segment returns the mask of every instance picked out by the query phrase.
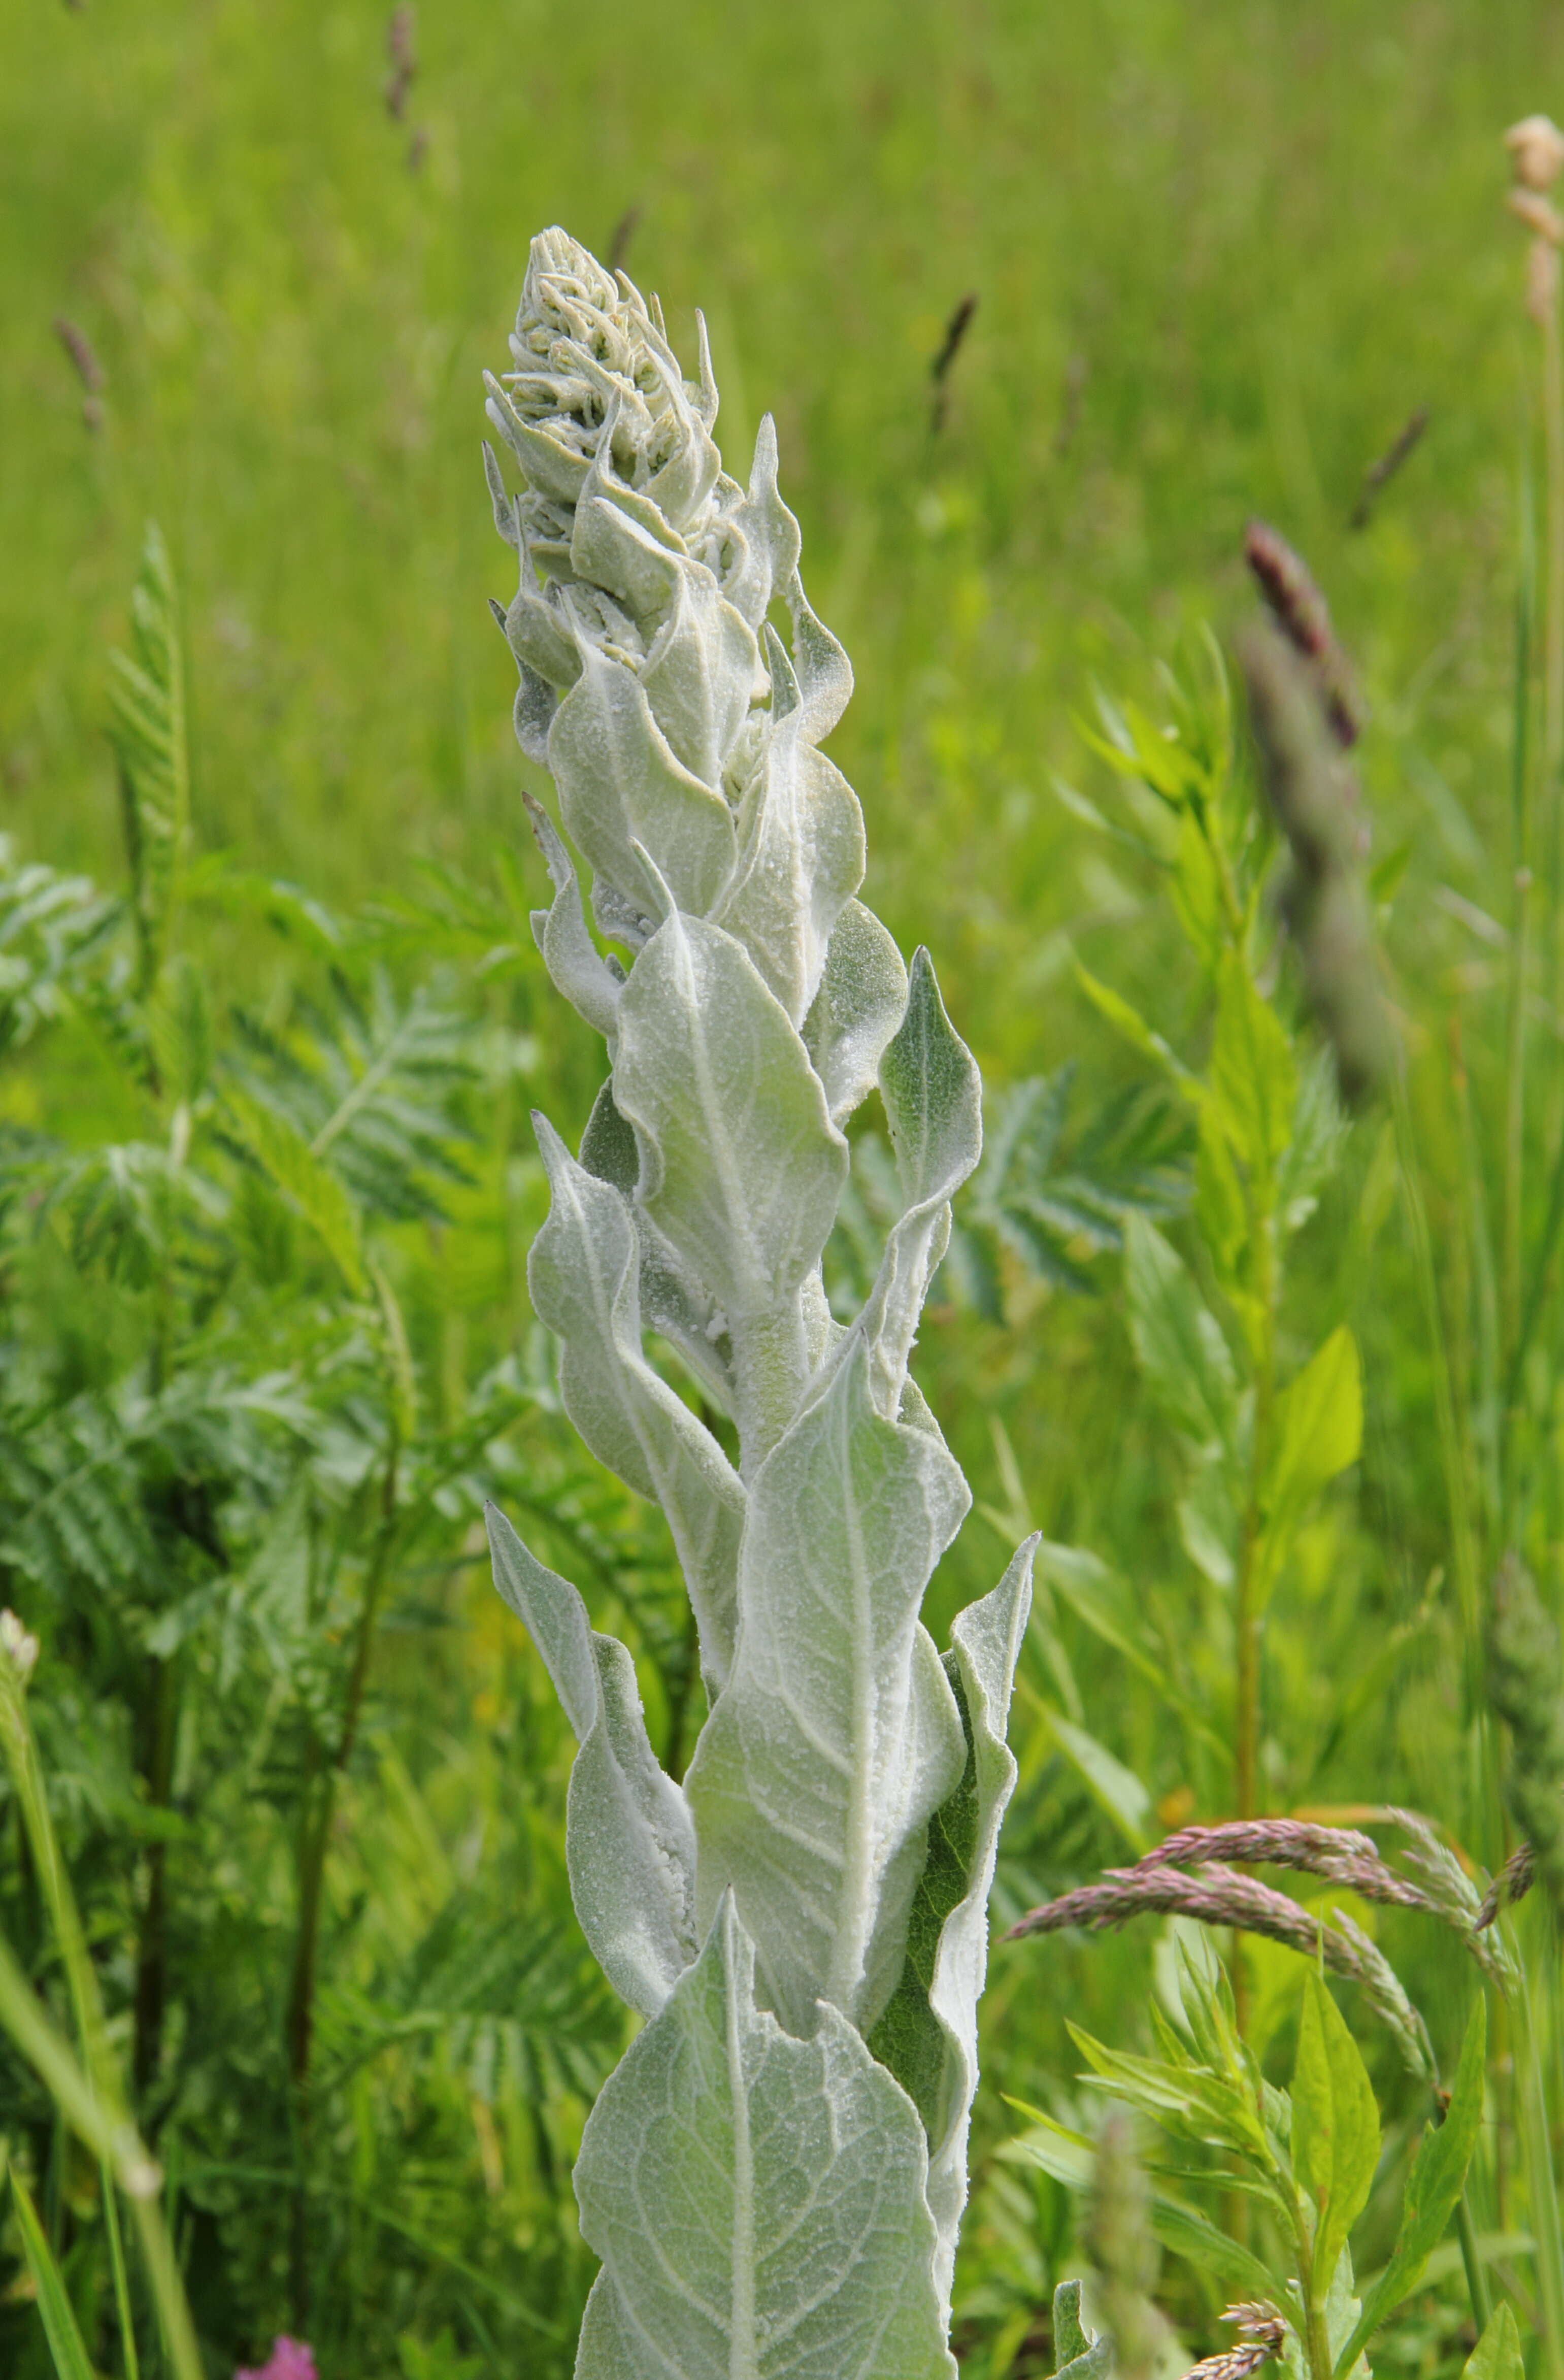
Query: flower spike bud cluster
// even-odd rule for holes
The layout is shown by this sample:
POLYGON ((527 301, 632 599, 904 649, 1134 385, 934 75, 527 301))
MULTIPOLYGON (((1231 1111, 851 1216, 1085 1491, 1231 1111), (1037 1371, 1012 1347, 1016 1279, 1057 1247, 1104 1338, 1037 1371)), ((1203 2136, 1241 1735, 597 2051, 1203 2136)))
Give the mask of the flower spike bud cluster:
POLYGON ((499 616, 518 670, 517 737, 555 780, 561 823, 529 801, 553 891, 533 925, 552 982, 607 1042, 610 1071, 576 1153, 538 1119, 552 1203, 529 1262, 534 1305, 559 1341, 562 1396, 588 1447, 666 1515, 695 1612, 709 1711, 683 1783, 663 1773, 649 1742, 627 1648, 592 1630, 581 1597, 491 1514, 496 1583, 533 1633, 579 1743, 566 1799, 567 1855, 578 1918, 610 1981, 648 2022, 590 2116, 576 2175, 584 2235, 602 2259, 577 2353, 580 2380, 949 2380, 948 2294, 961 2209, 995 1840, 1015 1772, 1003 1730, 1029 1594, 1030 1542, 939 1654, 918 1617, 926 1585, 971 1500, 907 1365, 956 1192, 980 1154, 980 1084, 922 952, 907 970, 888 931, 856 898, 865 854, 856 796, 819 747, 852 690, 847 659, 804 597, 797 525, 778 494, 775 432, 763 423, 746 487, 724 473, 713 435, 718 401, 703 330, 697 379, 685 378, 656 304, 555 229, 533 241, 507 374, 489 381, 489 413, 509 458, 485 451, 497 527, 518 556, 518 589, 499 616), (846 1118, 878 1089, 905 1196, 864 1311, 844 1327, 827 1305, 820 1260, 847 1175, 846 1118))

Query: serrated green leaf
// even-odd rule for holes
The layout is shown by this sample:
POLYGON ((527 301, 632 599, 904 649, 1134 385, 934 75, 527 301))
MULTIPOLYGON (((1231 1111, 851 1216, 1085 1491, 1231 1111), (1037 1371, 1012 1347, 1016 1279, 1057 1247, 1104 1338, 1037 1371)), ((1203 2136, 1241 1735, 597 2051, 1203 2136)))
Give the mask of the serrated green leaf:
POLYGON ((1380 2147, 1378 2114, 1371 2083, 1352 2033, 1317 1973, 1311 1973, 1305 1985, 1291 2090, 1291 2156, 1294 2177, 1315 2207, 1314 2269, 1316 2286, 1328 2280, 1371 2190, 1380 2147))
POLYGON ((115 652, 110 660, 109 736, 118 760, 125 827, 139 950, 139 987, 143 996, 152 990, 164 959, 188 841, 189 789, 185 688, 176 589, 162 530, 153 523, 147 528, 140 569, 131 601, 132 655, 115 652))
POLYGON ((1426 2129, 1407 2179, 1400 2228, 1392 2257, 1368 2300, 1335 2369, 1339 2379, 1347 2373, 1374 2331, 1418 2284, 1429 2256, 1442 2237, 1460 2197, 1481 2122, 1485 2080, 1485 2004, 1479 1995, 1469 2020, 1444 2124, 1426 2129))
MULTIPOLYGON (((1234 2288, 1257 2297, 1275 2294, 1277 2279, 1253 2253, 1230 2238, 1196 2209, 1155 2186, 1152 2193, 1151 2228, 1159 2243, 1234 2288)), ((1095 2168, 1094 2144, 1084 2135, 1064 2127, 1036 2107, 1013 2099, 1007 2102, 1027 2119, 1032 2130, 1007 2143, 997 2153, 1008 2162, 1032 2163, 1068 2188, 1083 2194, 1090 2189, 1095 2168)))
POLYGON ((1247 1243, 1250 1225, 1244 1197, 1228 1137, 1221 1129, 1216 1105, 1208 1099, 1201 1104, 1196 1151, 1194 1216, 1220 1281, 1229 1287, 1236 1281, 1240 1257, 1247 1243))
POLYGON ((1162 1071, 1193 1100, 1202 1096, 1198 1078, 1185 1065, 1164 1038, 1151 1027, 1121 995, 1095 977, 1078 960, 1073 967, 1078 986, 1106 1020, 1130 1044, 1162 1071))
POLYGON ((1125 1280, 1134 1346, 1149 1386, 1173 1425, 1200 1445, 1232 1446, 1237 1424, 1238 1384, 1231 1352, 1186 1265, 1158 1230, 1143 1216, 1130 1215, 1124 1224, 1125 1280))
POLYGON ((1355 1341, 1346 1325, 1339 1326, 1276 1401, 1276 1454, 1266 1489, 1267 1585, 1279 1565, 1290 1538, 1315 1496, 1332 1479, 1357 1460, 1361 1450, 1363 1419, 1361 1373, 1355 1341))
POLYGON ((1501 2302, 1494 2313, 1478 2343, 1463 2367, 1462 2380, 1524 2380, 1524 2359, 1515 2317, 1508 2302, 1501 2302))
POLYGON ((355 1295, 366 1295, 369 1286, 357 1215, 349 1193, 338 1175, 319 1158, 291 1121, 260 1100, 230 1089, 225 1106, 243 1143, 286 1201, 318 1234, 355 1295))
POLYGON ((1286 1149, 1291 1132, 1298 1088, 1297 1070, 1287 1035, 1271 1005, 1260 995, 1241 953, 1231 950, 1223 965, 1210 1064, 1208 1094, 1236 1156, 1259 1179, 1268 1176, 1286 1149))

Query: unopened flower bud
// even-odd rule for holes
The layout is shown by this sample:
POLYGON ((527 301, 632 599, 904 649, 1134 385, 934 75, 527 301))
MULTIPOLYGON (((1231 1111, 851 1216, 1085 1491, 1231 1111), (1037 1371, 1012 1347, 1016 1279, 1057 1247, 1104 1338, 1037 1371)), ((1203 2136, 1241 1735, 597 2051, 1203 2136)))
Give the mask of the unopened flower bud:
POLYGON ((0 1658, 7 1662, 25 1684, 36 1663, 40 1649, 37 1638, 28 1631, 14 1611, 7 1609, 0 1610, 0 1658))
POLYGON ((1525 117, 1509 128, 1504 136, 1517 182, 1529 190, 1543 191, 1554 185, 1564 166, 1564 135, 1548 116, 1539 114, 1525 117))

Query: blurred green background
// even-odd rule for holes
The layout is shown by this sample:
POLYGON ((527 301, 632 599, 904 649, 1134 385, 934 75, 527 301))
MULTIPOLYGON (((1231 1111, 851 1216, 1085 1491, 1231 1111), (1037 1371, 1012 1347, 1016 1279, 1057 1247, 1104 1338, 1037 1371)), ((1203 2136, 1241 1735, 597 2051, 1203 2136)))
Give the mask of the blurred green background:
MULTIPOLYGON (((1137 1073, 1073 985, 1075 953, 1178 1038, 1197 1002, 1154 884, 1055 798, 1054 773, 1102 792, 1077 730, 1097 681, 1158 704, 1155 666, 1250 605, 1240 553, 1250 516, 1270 518, 1309 556, 1364 679, 1373 722, 1360 754, 1379 851, 1406 859, 1389 941, 1415 1062, 1439 1078, 1423 1125, 1453 1203, 1465 1164, 1448 1102, 1447 1034, 1463 1032, 1482 1135, 1497 1115, 1502 938, 1518 490, 1529 440, 1522 231, 1505 216, 1504 126, 1563 100, 1564 17, 1542 0, 1018 0, 425 5, 398 115, 382 6, 19 0, 6 13, 0 129, 6 339, 0 374, 0 822, 18 855, 120 880, 118 798, 104 734, 105 676, 148 516, 163 521, 183 585, 193 692, 195 844, 348 908, 414 891, 426 860, 488 885, 503 849, 540 895, 509 716, 515 671, 484 598, 511 592, 479 468, 482 367, 501 368, 531 231, 556 220, 660 295, 687 359, 697 303, 710 325, 727 466, 745 476, 758 417, 774 410, 811 600, 851 652, 859 688, 831 747, 867 814, 870 901, 904 944, 930 943, 951 1009, 996 1089, 1074 1058, 1099 1086, 1137 1073), (1363 528, 1349 526, 1365 471, 1419 407, 1429 428, 1363 528), (928 368, 954 307, 978 300, 935 429, 928 368), (58 318, 87 341, 103 379, 90 423, 58 318)), ((345 2216, 329 2251, 335 2380, 380 2370, 394 2328, 410 2376, 558 2369, 589 2264, 571 2242, 567 2159, 618 2020, 553 1981, 559 2057, 475 2084, 469 2034, 441 2033, 441 2080, 396 2047, 347 2052, 322 2155, 392 2228, 345 2216)), ((1399 1236, 1374 1247, 1379 1126, 1360 1135, 1305 1264, 1299 1348, 1346 1315, 1364 1344, 1370 1415, 1361 1492, 1318 1524, 1273 1645, 1275 1792, 1440 1803, 1461 1763, 1429 1379, 1399 1236), (1343 1699, 1400 1630, 1412 1647, 1393 1697, 1343 1699)), ((488 1875, 494 1922, 568 1924, 557 1852, 565 1754, 537 1671, 455 1527, 400 1593, 440 1608, 445 1638, 391 1632, 332 1905, 333 1973, 368 1997, 472 1876, 488 1875)), ((1006 1326, 945 1304, 929 1319, 919 1369, 983 1504, 935 1588, 933 1624, 997 1573, 1010 1521, 1098 1548, 1131 1580, 1177 1576, 1172 1468, 1139 1403, 1110 1269, 1092 1299, 1015 1281, 1006 1326)), ((481 1366, 530 1343, 520 1261, 540 1202, 521 1111, 535 1098, 575 1136, 601 1057, 528 962, 488 1020, 511 1035, 470 1196, 398 1265, 423 1385, 448 1419, 481 1366)), ((1063 2003, 1123 2034, 1145 1990, 1148 1947, 1128 1943, 1001 1954, 988 2008, 981 2155, 1004 2130, 1001 2089, 1059 2104, 1063 2003)), ((1028 2322, 1071 2236, 1068 2208, 985 2164, 964 2265, 973 2371, 1031 2371, 1028 2322)), ((244 2140, 186 2100, 181 2138, 223 2131, 233 2172, 204 2197, 195 2249, 244 2277, 208 2335, 257 2356, 288 2314, 286 2241, 243 2181, 244 2140)), ((1124 1848, 1081 1779, 1025 1725, 1010 1896, 1056 1889, 1124 1848)), ((1217 1814, 1153 1696, 1062 1616, 1093 1729, 1145 1778, 1164 1817, 1217 1814)), ((103 1079, 71 1044, 0 1079, 0 1122, 94 1132, 103 1079)), ((190 942, 222 992, 274 1005, 287 966, 260 932, 194 917, 190 942)), ((223 1881, 223 1923, 284 1942, 287 1904, 257 1870, 223 1881)), ((92 1328, 88 1293, 31 1285, 25 1333, 92 1328)), ((565 1438, 543 1407, 518 1439, 523 1475, 555 1492, 565 1438)), ((257 1969, 240 1994, 260 2105, 277 1998, 257 1969)), ((1424 2002, 1446 2043, 1461 1992, 1435 1959, 1424 2002)), ((644 1524, 588 1509, 611 1550, 644 1524)), ((1034 1648, 1018 1710, 1052 1691, 1034 1648)), ((1430 1192, 1441 1268, 1451 1226, 1430 1192)))
POLYGON ((1377 790, 1437 867, 1459 827, 1441 785, 1481 816, 1504 679, 1505 609, 1494 584, 1509 536, 1522 238, 1503 216, 1502 128, 1551 88, 1564 31, 1543 4, 1125 0, 952 6, 915 0, 572 9, 454 0, 418 12, 416 77, 400 123, 385 110, 387 11, 376 6, 161 6, 16 8, 0 121, 7 212, 0 722, 6 820, 44 857, 99 861, 115 829, 99 689, 146 515, 164 520, 186 579, 200 709, 199 835, 340 895, 397 881, 417 852, 472 859, 519 831, 505 652, 482 598, 508 589, 478 473, 481 367, 501 364, 531 229, 557 219, 601 251, 636 209, 625 261, 686 344, 696 303, 710 322, 729 461, 746 468, 758 416, 774 409, 813 599, 853 653, 860 690, 835 747, 869 814, 872 898, 901 934, 935 943, 981 1059, 1013 1072, 1060 1045, 1049 932, 1120 897, 1082 863, 1048 792, 1089 674, 1129 674, 1188 617, 1225 612, 1247 516, 1270 516, 1312 557, 1382 711, 1408 724, 1417 764, 1377 790), (1361 473, 1418 405, 1433 426, 1367 537, 1344 528, 1361 473), (927 368, 952 307, 978 295, 941 437, 929 436, 927 368), (103 366, 103 434, 89 435, 52 319, 78 322, 103 366))

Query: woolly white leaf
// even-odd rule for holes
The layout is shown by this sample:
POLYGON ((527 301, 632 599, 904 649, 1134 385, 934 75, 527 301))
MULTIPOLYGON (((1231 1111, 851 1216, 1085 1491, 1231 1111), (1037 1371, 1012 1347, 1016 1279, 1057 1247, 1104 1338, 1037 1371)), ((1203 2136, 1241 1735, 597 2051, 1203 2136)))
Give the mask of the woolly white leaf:
POLYGON ((850 662, 841 643, 816 615, 805 597, 802 582, 795 568, 784 589, 794 631, 793 662, 803 715, 803 731, 811 742, 821 741, 838 722, 851 697, 854 683, 850 662))
POLYGON ((616 892, 649 914, 655 914, 655 892, 631 845, 644 844, 682 906, 701 915, 713 905, 732 868, 736 846, 734 823, 726 801, 679 762, 651 713, 644 689, 632 669, 581 642, 582 676, 560 703, 549 737, 549 766, 558 785, 564 816, 572 839, 592 867, 616 892))
POLYGON ((710 574, 697 565, 679 574, 670 608, 638 674, 652 712, 678 760, 709 786, 720 791, 726 759, 747 716, 759 666, 755 637, 736 609, 721 595, 710 574))
POLYGON ((573 1899, 586 1938, 608 1978, 629 2005, 647 2016, 655 2015, 698 1947, 692 1927, 695 1842, 685 1795, 660 1767, 648 1740, 631 1656, 618 1641, 593 1632, 576 1588, 536 1560, 503 1515, 491 1504, 486 1512, 495 1583, 503 1599, 527 1625, 549 1670, 579 1746, 567 1792, 566 1851, 573 1899))
POLYGON ((1032 1563, 1038 1538, 1032 1536, 1019 1548, 996 1589, 958 1616, 944 1665, 961 1707, 967 1746, 965 1769, 958 1787, 930 1821, 927 1861, 911 1912, 906 1962, 897 1990, 870 2040, 874 2052, 898 2077, 921 2109, 931 2143, 928 2196, 940 2232, 939 2278, 943 2297, 949 2298, 958 2228, 966 2192, 966 2139, 977 2070, 976 2010, 985 1977, 988 1933, 988 1910, 999 1831, 1018 1772, 1003 1737, 1016 1662, 1030 1607, 1032 1563))
POLYGON ((846 904, 831 933, 819 988, 803 1027, 803 1038, 826 1091, 832 1121, 840 1126, 874 1087, 882 1053, 904 1015, 908 991, 907 972, 892 937, 874 914, 855 898, 846 904))
POLYGON ((875 1349, 873 1378, 877 1405, 887 1415, 898 1411, 914 1337, 927 1286, 948 1241, 951 1198, 975 1168, 981 1152, 981 1083, 976 1063, 949 1022, 927 950, 915 953, 905 1015, 880 1062, 879 1082, 907 1206, 891 1233, 877 1283, 855 1328, 875 1349))
POLYGON ((553 983, 588 1024, 611 1039, 615 1030, 621 983, 610 971, 592 939, 585 918, 577 879, 570 856, 548 815, 532 796, 524 792, 523 798, 556 892, 550 909, 530 914, 534 936, 553 983))
POLYGON ((753 1950, 729 1897, 723 1899, 700 1957, 605 2084, 588 2123, 575 2173, 583 2235, 605 2262, 588 2305, 576 2366, 577 2380, 955 2380, 932 2276, 935 2233, 925 2198, 926 2146, 915 2108, 837 2010, 822 2008, 811 2040, 792 2040, 754 2003, 753 1950))
POLYGON ((743 545, 743 563, 726 580, 724 591, 753 629, 758 630, 774 594, 788 585, 796 567, 800 548, 799 526, 777 491, 778 450, 774 421, 769 413, 763 418, 757 436, 749 488, 731 516, 743 545))
POLYGON ((740 945, 717 928, 676 913, 667 918, 638 955, 620 1004, 614 1099, 642 1143, 639 1200, 656 1227, 719 1301, 733 1341, 746 1470, 792 1412, 809 1366, 797 1293, 819 1259, 846 1172, 847 1147, 830 1121, 822 1088, 796 1032, 740 945))
POLYGON ((726 1679, 731 1660, 736 1609, 735 1576, 746 1507, 746 1491, 709 1432, 646 1361, 640 1345, 639 1254, 632 1212, 623 1193, 580 1167, 543 1117, 534 1120, 552 1193, 550 1214, 531 1250, 527 1279, 538 1317, 564 1341, 560 1381, 567 1411, 592 1452, 639 1494, 661 1504, 668 1520, 699 1625, 702 1666, 715 1688, 726 1679))
POLYGON ((840 771, 808 739, 807 712, 801 707, 774 724, 764 756, 746 792, 739 817, 740 856, 731 882, 712 914, 715 919, 744 942, 770 988, 795 1024, 802 1022, 818 990, 828 942, 838 917, 862 880, 866 859, 862 815, 855 795, 840 771))
POLYGON ((868 1400, 867 1351, 860 1345, 821 1398, 788 1432, 754 1476, 739 1574, 740 1630, 732 1675, 703 1731, 685 1785, 698 1836, 701 1922, 729 1884, 758 1949, 768 1998, 790 2030, 806 2032, 816 1997, 827 1998, 865 2030, 880 2014, 902 1972, 909 1909, 925 1860, 927 1818, 958 1784, 965 1754, 959 1715, 949 1684, 916 1612, 934 1564, 952 1538, 970 1500, 959 1468, 938 1438, 883 1420, 868 1400))
POLYGON ((635 1197, 639 1175, 639 1152, 634 1130, 616 1107, 612 1079, 601 1087, 582 1137, 579 1160, 588 1172, 620 1189, 631 1205, 640 1255, 639 1296, 645 1326, 661 1335, 685 1361, 695 1379, 722 1413, 733 1414, 734 1386, 729 1370, 726 1323, 710 1294, 656 1229, 635 1197))

